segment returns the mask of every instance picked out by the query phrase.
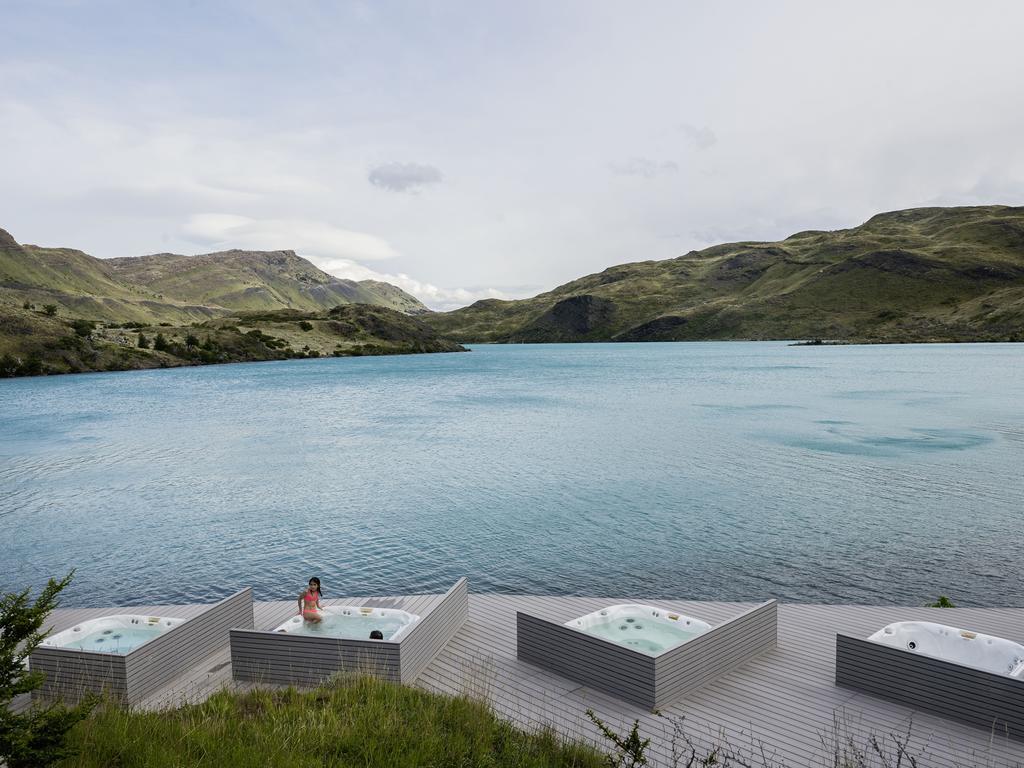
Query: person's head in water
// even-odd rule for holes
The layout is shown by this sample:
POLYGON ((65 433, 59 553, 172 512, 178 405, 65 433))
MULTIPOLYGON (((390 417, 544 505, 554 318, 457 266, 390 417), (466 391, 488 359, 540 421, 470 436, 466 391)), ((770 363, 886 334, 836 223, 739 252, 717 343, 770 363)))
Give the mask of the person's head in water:
POLYGON ((314 591, 319 595, 322 595, 321 584, 319 578, 314 576, 310 578, 308 583, 308 587, 311 592, 314 591))
POLYGON ((381 630, 373 630, 370 634, 370 639, 383 640, 383 634, 381 630))

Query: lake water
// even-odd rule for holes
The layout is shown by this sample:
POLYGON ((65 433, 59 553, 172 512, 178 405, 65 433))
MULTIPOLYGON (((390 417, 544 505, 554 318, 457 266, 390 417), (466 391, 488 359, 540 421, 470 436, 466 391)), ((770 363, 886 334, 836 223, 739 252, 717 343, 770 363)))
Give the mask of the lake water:
POLYGON ((0 587, 8 592, 78 569, 63 605, 98 606, 211 601, 250 584, 258 600, 293 598, 313 574, 323 579, 325 597, 442 591, 464 574, 475 591, 644 597, 920 604, 947 593, 958 605, 1023 606, 1024 345, 804 346, 734 342, 724 343, 476 346, 471 353, 295 361, 0 381, 0 587))

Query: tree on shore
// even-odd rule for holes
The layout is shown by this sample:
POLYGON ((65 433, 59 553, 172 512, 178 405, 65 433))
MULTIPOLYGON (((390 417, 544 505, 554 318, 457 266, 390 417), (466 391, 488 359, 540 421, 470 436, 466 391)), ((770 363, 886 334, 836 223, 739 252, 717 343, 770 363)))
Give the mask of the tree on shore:
POLYGON ((168 343, 165 337, 162 332, 158 332, 155 338, 153 345, 154 350, 159 351, 167 351, 168 347, 168 343))
POLYGON ((57 596, 71 582, 73 571, 59 581, 50 579, 36 600, 30 604, 28 588, 19 593, 6 593, 0 600, 0 761, 5 761, 7 768, 23 768, 48 766, 71 754, 72 750, 65 744, 65 736, 75 724, 86 717, 95 705, 90 697, 72 708, 59 703, 42 706, 34 703, 26 711, 16 714, 8 707, 15 696, 31 693, 44 683, 44 673, 26 670, 25 661, 45 637, 42 627, 49 614, 57 605, 57 596))
POLYGON ((85 319, 76 319, 71 322, 71 326, 77 336, 84 338, 89 338, 95 328, 95 323, 85 319))
POLYGON ((144 334, 140 332, 138 339, 138 348, 143 349, 149 349, 150 343, 148 339, 144 334))

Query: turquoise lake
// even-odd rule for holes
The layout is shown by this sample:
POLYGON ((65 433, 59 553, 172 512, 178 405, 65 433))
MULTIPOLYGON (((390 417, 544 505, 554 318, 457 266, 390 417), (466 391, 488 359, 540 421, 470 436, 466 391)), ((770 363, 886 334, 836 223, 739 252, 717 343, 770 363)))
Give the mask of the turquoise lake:
POLYGON ((63 606, 102 606, 213 601, 243 586, 253 585, 257 600, 293 598, 312 574, 322 578, 325 596, 438 592, 466 574, 474 591, 708 599, 921 604, 945 593, 958 605, 1024 606, 1024 344, 791 347, 783 343, 711 343, 475 346, 471 353, 296 361, 0 381, 0 588, 9 592, 78 569, 63 606))

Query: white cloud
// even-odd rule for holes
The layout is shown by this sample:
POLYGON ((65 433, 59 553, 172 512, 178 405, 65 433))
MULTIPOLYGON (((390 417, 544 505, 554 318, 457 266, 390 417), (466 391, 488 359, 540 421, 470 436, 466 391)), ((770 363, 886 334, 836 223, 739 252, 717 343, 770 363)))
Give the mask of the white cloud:
POLYGON ((377 272, 365 266, 346 259, 323 259, 311 255, 306 257, 322 270, 339 278, 358 281, 365 280, 383 281, 399 287, 419 299, 430 308, 439 311, 445 311, 467 305, 477 300, 490 298, 505 299, 516 298, 500 290, 492 288, 467 289, 463 288, 446 289, 411 277, 403 273, 392 274, 377 272))
POLYGON ((293 250, 324 258, 337 258, 349 260, 382 260, 392 258, 398 254, 385 240, 369 234, 345 229, 320 221, 296 219, 256 219, 239 215, 219 213, 204 213, 191 216, 184 227, 184 234, 194 241, 219 250, 234 248, 257 250, 293 250))
POLYGON ((437 304, 550 287, 620 262, 671 257, 718 240, 779 238, 799 229, 853 226, 879 211, 922 204, 1024 203, 1024 100, 1011 98, 1024 71, 1018 41, 1024 6, 1006 2, 995 25, 969 4, 935 0, 926 25, 912 6, 866 0, 852 16, 824 3, 752 4, 742 16, 723 4, 652 3, 639 15, 598 0, 583 14, 574 4, 452 4, 420 10, 368 3, 366 15, 350 4, 236 4, 213 16, 183 6, 166 16, 164 35, 150 36, 151 19, 121 1, 50 15, 13 10, 3 18, 12 31, 0 53, 0 224, 24 241, 78 247, 100 257, 215 248, 289 248, 313 256, 375 266, 388 257, 386 275, 437 304), (147 56, 137 57, 121 43, 144 39, 147 56), (451 37, 454 22, 473 33, 451 37), (76 40, 73 46, 48 45, 55 38, 76 40))
POLYGON ((375 236, 343 229, 323 222, 304 220, 259 220, 235 214, 208 213, 191 216, 183 229, 193 241, 216 250, 236 248, 259 250, 293 250, 327 273, 343 279, 383 281, 399 287, 422 301, 431 309, 446 311, 486 298, 513 298, 503 291, 493 288, 443 288, 400 272, 393 274, 376 271, 358 262, 388 259, 398 255, 387 242, 375 236))

